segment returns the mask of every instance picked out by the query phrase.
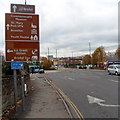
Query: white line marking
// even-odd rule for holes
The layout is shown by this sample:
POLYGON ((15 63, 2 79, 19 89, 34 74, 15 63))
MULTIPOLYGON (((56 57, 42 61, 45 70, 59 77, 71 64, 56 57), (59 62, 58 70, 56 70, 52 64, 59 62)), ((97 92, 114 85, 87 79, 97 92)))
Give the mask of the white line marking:
POLYGON ((65 80, 76 80, 72 78, 67 76, 64 76, 65 80))
POLYGON ((70 78, 67 79, 71 80, 75 80, 76 79, 70 78))
POLYGON ((119 81, 114 80, 110 79, 107 80, 118 83, 119 81))

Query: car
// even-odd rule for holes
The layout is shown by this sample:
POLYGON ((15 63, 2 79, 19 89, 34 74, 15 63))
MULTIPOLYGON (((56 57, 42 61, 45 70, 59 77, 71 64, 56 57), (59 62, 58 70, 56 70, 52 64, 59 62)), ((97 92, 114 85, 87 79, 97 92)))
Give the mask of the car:
POLYGON ((108 66, 108 71, 109 75, 113 74, 118 75, 120 75, 120 64, 113 64, 108 66))
POLYGON ((40 70, 40 66, 36 65, 31 65, 33 66, 29 66, 29 72, 32 73, 38 73, 40 70))
POLYGON ((44 70, 45 69, 41 69, 40 68, 39 73, 45 73, 44 70))

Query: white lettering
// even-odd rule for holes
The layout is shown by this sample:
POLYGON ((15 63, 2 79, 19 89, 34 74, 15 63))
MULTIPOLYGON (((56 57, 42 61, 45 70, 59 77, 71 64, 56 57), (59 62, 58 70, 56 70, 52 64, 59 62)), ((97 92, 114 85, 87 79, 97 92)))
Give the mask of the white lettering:
POLYGON ((15 53, 18 55, 25 55, 27 53, 15 53))
POLYGON ((11 29, 11 32, 22 32, 24 31, 19 29, 15 30, 11 29))
POLYGON ((11 36, 11 38, 19 38, 19 36, 11 36))
POLYGON ((25 58, 23 57, 14 57, 14 59, 21 59, 21 60, 25 58))

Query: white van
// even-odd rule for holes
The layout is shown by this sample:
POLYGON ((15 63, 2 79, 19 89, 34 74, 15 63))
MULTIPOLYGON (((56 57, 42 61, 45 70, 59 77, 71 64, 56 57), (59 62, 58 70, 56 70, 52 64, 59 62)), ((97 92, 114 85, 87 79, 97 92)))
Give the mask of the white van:
POLYGON ((120 64, 113 64, 108 66, 108 71, 109 75, 112 74, 119 75, 120 73, 120 64))

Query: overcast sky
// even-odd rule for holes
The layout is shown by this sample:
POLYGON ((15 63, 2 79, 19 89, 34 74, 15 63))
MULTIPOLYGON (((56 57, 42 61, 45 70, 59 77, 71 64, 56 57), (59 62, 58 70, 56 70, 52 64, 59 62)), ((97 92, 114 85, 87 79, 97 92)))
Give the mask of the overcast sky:
MULTIPOLYGON (((117 49, 118 41, 118 0, 27 0, 27 4, 35 5, 36 10, 36 14, 40 14, 40 38, 41 36, 40 42, 41 54, 42 56, 46 56, 49 48, 51 55, 52 53, 55 57, 56 48, 58 52, 58 56, 64 56, 62 57, 72 56, 72 52, 73 52, 73 56, 78 56, 86 54, 90 53, 89 52, 89 42, 91 43, 91 47, 93 52, 97 47, 101 46, 104 46, 106 51, 114 51, 117 49)), ((0 49, 4 50, 5 32, 5 13, 10 13, 10 4, 13 3, 20 4, 24 4, 24 0, 1 0, 0 5, 1 16, 0 19, 0 34, 1 32, 0 49)))

